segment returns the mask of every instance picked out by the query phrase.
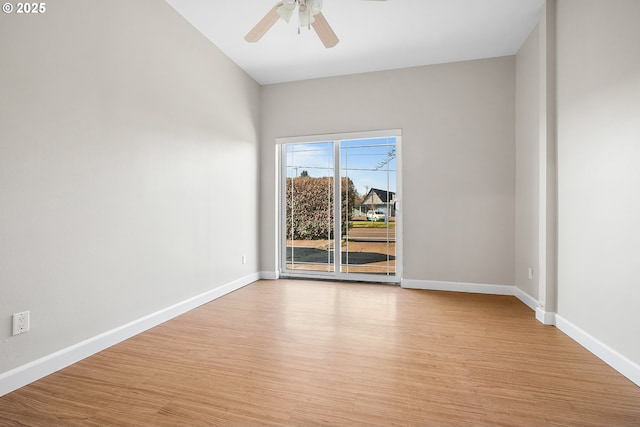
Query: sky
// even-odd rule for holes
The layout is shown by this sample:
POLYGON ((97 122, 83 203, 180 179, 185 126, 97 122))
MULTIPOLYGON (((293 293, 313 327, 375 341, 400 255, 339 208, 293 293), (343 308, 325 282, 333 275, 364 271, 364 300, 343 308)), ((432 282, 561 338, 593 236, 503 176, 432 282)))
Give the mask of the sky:
MULTIPOLYGON (((353 182, 359 194, 364 196, 371 187, 396 192, 396 162, 394 153, 395 149, 396 137, 340 141, 340 161, 341 177, 349 177, 353 182)), ((287 144, 286 149, 287 177, 301 176, 302 171, 306 171, 310 177, 321 177, 332 176, 335 162, 333 141, 298 144, 287 144)))

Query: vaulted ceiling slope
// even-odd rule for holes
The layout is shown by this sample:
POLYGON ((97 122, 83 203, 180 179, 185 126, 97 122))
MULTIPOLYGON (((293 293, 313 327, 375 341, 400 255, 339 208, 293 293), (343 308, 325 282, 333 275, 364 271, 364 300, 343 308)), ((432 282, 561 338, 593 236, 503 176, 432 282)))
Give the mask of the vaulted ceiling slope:
POLYGON ((340 41, 334 48, 326 49, 313 31, 303 27, 298 35, 297 19, 293 18, 289 24, 280 20, 256 43, 249 43, 243 38, 263 16, 276 4, 277 0, 166 0, 169 4, 260 84, 267 84, 323 77, 511 55, 515 54, 535 25, 544 0, 397 0, 375 1, 351 0, 324 0, 322 13, 337 35, 340 41))

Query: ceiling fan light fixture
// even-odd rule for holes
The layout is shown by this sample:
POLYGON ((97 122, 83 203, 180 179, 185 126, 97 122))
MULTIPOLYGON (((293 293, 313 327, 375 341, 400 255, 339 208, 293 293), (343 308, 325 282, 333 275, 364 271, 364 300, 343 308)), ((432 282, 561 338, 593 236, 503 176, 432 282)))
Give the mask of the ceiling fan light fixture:
POLYGON ((301 10, 299 14, 299 27, 310 27, 315 21, 315 17, 311 14, 309 9, 305 10, 301 10))
POLYGON ((277 12, 280 17, 281 18, 288 23, 289 23, 292 16, 294 12, 295 7, 295 3, 294 2, 294 7, 291 8, 286 5, 284 3, 277 8, 277 12))
POLYGON ((321 11, 323 4, 322 0, 307 0, 306 4, 307 6, 311 11, 311 15, 316 15, 321 12, 321 11))

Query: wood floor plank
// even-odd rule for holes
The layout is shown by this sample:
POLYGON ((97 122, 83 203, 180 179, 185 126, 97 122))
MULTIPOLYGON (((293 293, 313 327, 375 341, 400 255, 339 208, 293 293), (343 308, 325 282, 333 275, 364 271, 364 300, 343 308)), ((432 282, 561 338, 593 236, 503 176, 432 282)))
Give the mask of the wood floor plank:
POLYGON ((283 280, 257 282, 150 330, 14 392, 0 398, 0 426, 24 425, 29 426, 292 426, 422 426, 427 425, 460 426, 640 426, 640 389, 557 329, 537 323, 531 310, 514 297, 410 290, 379 285, 283 280))

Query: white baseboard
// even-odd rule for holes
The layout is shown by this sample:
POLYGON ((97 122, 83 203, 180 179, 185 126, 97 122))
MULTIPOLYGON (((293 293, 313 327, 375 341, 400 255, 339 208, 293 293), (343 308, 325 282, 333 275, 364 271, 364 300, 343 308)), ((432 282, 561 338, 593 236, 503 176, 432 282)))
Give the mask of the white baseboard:
POLYGON ((535 311, 539 305, 539 301, 524 291, 519 288, 514 286, 514 296, 515 296, 526 305, 531 309, 535 311))
POLYGON ((620 373, 640 387, 640 366, 619 353, 570 322, 559 315, 555 315, 555 322, 556 327, 620 373))
POLYGON ((514 287, 515 291, 515 296, 535 312, 536 319, 542 323, 546 325, 555 325, 555 313, 546 311, 541 306, 539 301, 524 291, 517 287, 514 287))
POLYGON ((94 354, 169 320, 245 286, 260 279, 261 274, 254 273, 233 281, 131 322, 26 364, 1 374, 0 375, 0 397, 8 393, 55 372, 94 354))
POLYGON ((546 325, 555 325, 556 323, 556 313, 552 312, 549 312, 545 311, 543 307, 539 306, 535 308, 536 315, 536 319, 540 322, 546 325))
POLYGON ((425 280, 402 279, 401 284, 402 288, 429 290, 449 291, 475 293, 501 295, 515 295, 515 287, 506 285, 481 284, 475 283, 452 282, 425 280))
POLYGON ((264 280, 278 280, 279 278, 279 271, 261 271, 260 274, 260 278, 264 280))

